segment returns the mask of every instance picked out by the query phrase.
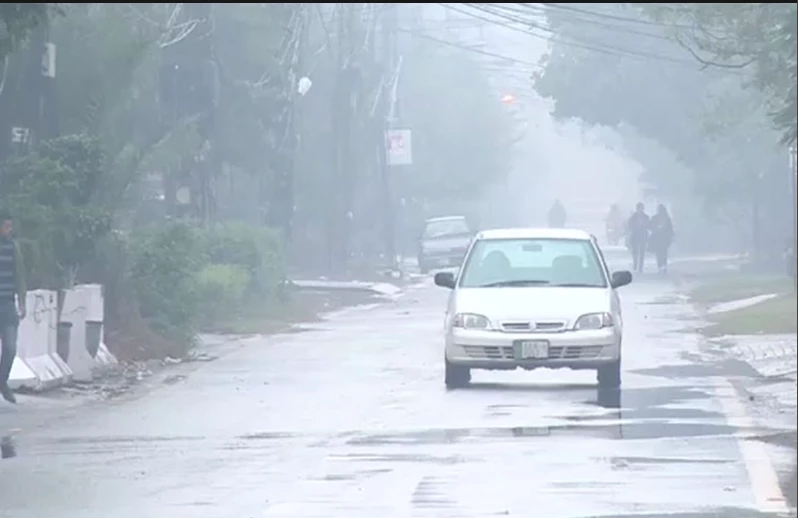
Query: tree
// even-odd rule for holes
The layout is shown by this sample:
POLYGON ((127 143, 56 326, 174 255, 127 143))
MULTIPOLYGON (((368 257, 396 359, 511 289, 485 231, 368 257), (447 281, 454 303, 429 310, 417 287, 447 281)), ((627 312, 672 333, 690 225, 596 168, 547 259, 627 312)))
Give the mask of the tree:
POLYGON ((501 96, 488 84, 487 79, 477 64, 461 51, 444 48, 425 41, 417 44, 408 60, 403 82, 403 98, 406 99, 407 126, 413 129, 413 165, 407 178, 403 181, 404 195, 419 202, 421 207, 425 205, 443 210, 447 207, 461 207, 481 201, 489 187, 503 180, 509 171, 512 157, 512 121, 506 106, 501 103, 501 96))
POLYGON ((111 229, 111 213, 95 203, 104 170, 105 160, 101 146, 96 139, 79 135, 71 135, 42 143, 37 151, 12 160, 3 167, 3 201, 17 216, 22 237, 21 242, 30 261, 31 285, 60 290, 71 289, 75 284, 79 269, 92 258, 98 240, 111 229))
MULTIPOLYGON (((648 170, 647 179, 661 198, 687 208, 702 201, 707 215, 723 219, 731 226, 736 226, 768 192, 772 194, 768 219, 776 223, 774 232, 787 232, 780 226, 790 198, 784 196, 786 175, 781 167, 784 161, 778 142, 781 138, 768 122, 769 104, 761 90, 747 88, 751 77, 737 68, 703 67, 671 36, 672 26, 647 19, 635 9, 612 4, 574 4, 565 8, 553 3, 546 13, 556 37, 544 69, 535 78, 535 87, 540 94, 555 99, 555 117, 578 118, 589 124, 618 128, 631 127, 637 133, 660 144, 672 152, 687 168, 662 169, 650 154, 643 154, 632 145, 637 141, 627 141, 630 151, 648 170), (689 176, 678 182, 671 176, 681 171, 689 176)), ((687 229, 707 233, 692 221, 687 229)), ((773 239, 773 246, 782 247, 782 239, 773 239)))
POLYGON ((782 142, 791 143, 796 141, 796 84, 798 80, 796 73, 796 52, 798 11, 795 4, 783 3, 727 3, 693 4, 687 3, 664 6, 660 4, 642 5, 642 9, 653 19, 667 24, 675 38, 698 62, 707 67, 734 68, 739 69, 752 68, 754 75, 752 84, 760 89, 768 100, 771 116, 776 127, 783 132, 782 142))
MULTIPOLYGON (((60 4, 37 3, 1 3, 0 8, 0 58, 4 58, 18 46, 21 42, 25 40, 30 32, 45 21, 50 15, 61 13, 60 4)), ((0 76, 0 84, 2 84, 2 76, 0 76)))

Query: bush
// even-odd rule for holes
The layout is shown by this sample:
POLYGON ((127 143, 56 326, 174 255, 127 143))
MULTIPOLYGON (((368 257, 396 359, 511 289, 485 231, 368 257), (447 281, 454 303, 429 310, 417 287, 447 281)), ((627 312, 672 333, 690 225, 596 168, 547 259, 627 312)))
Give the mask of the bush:
POLYGON ((258 227, 237 223, 216 224, 204 231, 204 247, 207 261, 212 264, 231 265, 238 266, 248 273, 250 281, 248 295, 267 298, 274 296, 284 280, 283 248, 279 233, 267 227, 258 227))
POLYGON ((128 234, 117 233, 101 247, 102 267, 94 268, 106 287, 109 323, 113 323, 118 353, 125 357, 147 357, 179 354, 192 344, 198 331, 211 329, 245 309, 274 295, 283 281, 282 252, 279 236, 269 229, 233 224, 221 224, 206 229, 187 221, 173 221, 160 226, 140 229, 128 234))
POLYGON ((131 239, 132 254, 130 277, 141 315, 151 328, 168 339, 186 342, 193 341, 197 328, 199 304, 197 295, 196 274, 204 265, 198 230, 188 222, 170 222, 160 227, 136 232, 131 239))
POLYGON ((209 264, 199 271, 196 280, 199 316, 202 325, 215 323, 221 319, 232 316, 241 306, 244 301, 251 282, 251 274, 241 266, 229 264, 209 264))

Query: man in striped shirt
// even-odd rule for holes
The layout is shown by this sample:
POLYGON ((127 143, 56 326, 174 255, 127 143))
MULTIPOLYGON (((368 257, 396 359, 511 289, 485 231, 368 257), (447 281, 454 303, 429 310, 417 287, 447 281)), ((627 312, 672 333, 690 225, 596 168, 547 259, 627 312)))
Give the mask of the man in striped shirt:
POLYGON ((16 399, 8 384, 10 374, 17 351, 17 336, 19 321, 25 317, 26 311, 26 295, 25 268, 19 248, 13 237, 13 221, 9 212, 0 211, 0 339, 2 346, 0 357, 0 394, 7 402, 16 403, 16 399))

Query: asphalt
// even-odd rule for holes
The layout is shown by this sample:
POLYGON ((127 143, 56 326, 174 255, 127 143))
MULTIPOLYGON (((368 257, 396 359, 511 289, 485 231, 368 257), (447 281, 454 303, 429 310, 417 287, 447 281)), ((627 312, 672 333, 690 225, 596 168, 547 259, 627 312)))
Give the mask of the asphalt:
POLYGON ((699 361, 699 338, 686 331, 689 309, 673 295, 671 283, 648 277, 625 288, 624 389, 605 393, 597 390, 594 373, 562 371, 476 373, 471 388, 446 392, 442 375, 442 308, 448 293, 427 281, 389 303, 341 311, 305 332, 253 339, 210 362, 136 397, 66 412, 50 425, 21 430, 2 441, 0 468, 0 516, 18 518, 356 518, 489 517, 560 518, 664 516, 748 518, 779 515, 759 512, 766 488, 745 453, 749 438, 779 431, 756 429, 730 413, 723 391, 730 368, 699 361))

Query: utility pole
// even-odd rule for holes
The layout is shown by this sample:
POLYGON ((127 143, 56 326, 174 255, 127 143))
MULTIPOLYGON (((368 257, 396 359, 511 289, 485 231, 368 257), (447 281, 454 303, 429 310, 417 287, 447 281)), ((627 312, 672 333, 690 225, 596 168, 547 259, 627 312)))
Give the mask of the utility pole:
POLYGON ((798 290, 798 272, 796 272, 796 262, 798 259, 798 190, 796 186, 798 182, 798 151, 797 144, 792 144, 789 149, 790 178, 791 200, 792 228, 792 238, 790 255, 788 253, 789 270, 792 275, 795 289, 798 290))
POLYGON ((198 131, 203 143, 193 157, 188 157, 178 171, 170 171, 164 180, 168 216, 182 216, 191 213, 201 221, 207 223, 215 216, 215 197, 213 191, 213 182, 219 156, 215 149, 216 109, 218 105, 218 68, 216 64, 213 40, 213 4, 184 3, 185 19, 196 23, 195 29, 182 40, 165 47, 160 79, 161 99, 166 112, 162 114, 164 132, 168 131, 185 118, 198 116, 198 131))
POLYGON ((24 49, 6 57, 8 66, 4 62, 0 62, 4 74, 0 102, 0 162, 10 155, 20 155, 31 151, 38 142, 56 137, 59 133, 58 114, 55 91, 56 63, 56 47, 50 40, 49 21, 44 21, 31 33, 30 44, 24 49), (8 79, 15 74, 20 74, 22 79, 19 83, 8 79))
POLYGON ((276 118, 277 125, 275 142, 277 146, 271 166, 274 173, 274 184, 270 191, 267 222, 280 229, 287 244, 291 243, 295 200, 294 191, 295 173, 299 143, 299 128, 301 96, 297 89, 302 70, 307 29, 307 4, 301 3, 280 4, 287 10, 288 28, 283 37, 279 52, 284 60, 281 64, 285 73, 280 86, 282 92, 277 109, 279 114, 276 118))
POLYGON ((384 224, 385 254, 389 260, 391 267, 396 267, 396 242, 395 203, 393 189, 392 166, 390 160, 388 146, 388 135, 390 131, 396 128, 397 109, 396 86, 399 80, 400 64, 398 56, 398 4, 384 4, 383 27, 383 45, 384 83, 383 99, 384 113, 383 134, 380 140, 381 145, 382 167, 381 175, 384 207, 383 220, 384 224))

